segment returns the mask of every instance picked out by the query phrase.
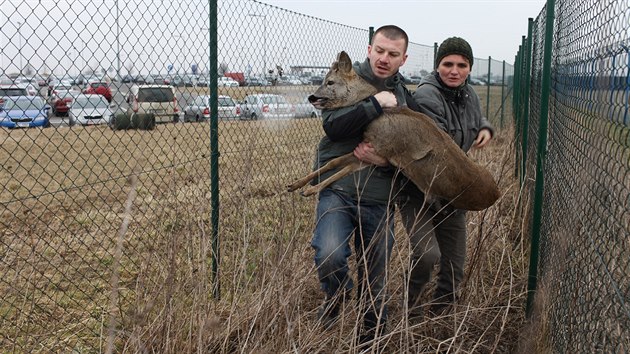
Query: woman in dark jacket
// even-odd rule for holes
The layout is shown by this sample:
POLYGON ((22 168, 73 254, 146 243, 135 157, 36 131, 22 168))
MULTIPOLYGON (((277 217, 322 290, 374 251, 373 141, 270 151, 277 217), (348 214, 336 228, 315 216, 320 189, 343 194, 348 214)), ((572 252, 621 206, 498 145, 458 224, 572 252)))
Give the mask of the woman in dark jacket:
MULTIPOLYGON (((404 182, 398 205, 406 229, 409 234, 413 252, 410 264, 408 299, 409 317, 423 317, 422 302, 420 298, 423 289, 430 280, 434 265, 439 262, 437 285, 431 302, 430 313, 439 314, 449 310, 456 300, 458 286, 463 278, 466 253, 466 211, 454 209, 445 203, 427 201, 422 193, 411 182, 404 182)), ((419 110, 434 119, 439 126, 450 135, 463 151, 467 152, 471 147, 478 148, 486 146, 493 136, 493 128, 481 112, 480 101, 476 93, 466 82, 474 61, 471 47, 463 38, 452 37, 445 40, 440 46, 436 54, 436 70, 421 81, 414 94, 414 101, 419 105, 419 110)))

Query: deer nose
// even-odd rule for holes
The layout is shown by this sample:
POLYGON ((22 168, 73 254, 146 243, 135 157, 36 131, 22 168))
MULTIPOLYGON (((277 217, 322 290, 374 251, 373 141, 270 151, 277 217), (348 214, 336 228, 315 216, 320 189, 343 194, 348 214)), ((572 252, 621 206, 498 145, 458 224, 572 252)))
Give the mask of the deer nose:
POLYGON ((311 103, 313 103, 319 99, 314 95, 310 95, 309 97, 308 95, 308 101, 311 103))

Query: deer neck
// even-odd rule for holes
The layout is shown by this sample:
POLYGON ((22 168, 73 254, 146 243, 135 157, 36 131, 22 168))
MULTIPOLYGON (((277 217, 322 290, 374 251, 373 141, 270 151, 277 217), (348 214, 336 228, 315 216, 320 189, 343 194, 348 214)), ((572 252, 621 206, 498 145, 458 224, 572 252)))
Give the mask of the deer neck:
POLYGON ((367 98, 368 97, 372 96, 378 92, 377 88, 364 79, 360 75, 356 75, 356 80, 354 80, 353 87, 349 92, 348 101, 351 101, 350 105, 353 105, 367 98))

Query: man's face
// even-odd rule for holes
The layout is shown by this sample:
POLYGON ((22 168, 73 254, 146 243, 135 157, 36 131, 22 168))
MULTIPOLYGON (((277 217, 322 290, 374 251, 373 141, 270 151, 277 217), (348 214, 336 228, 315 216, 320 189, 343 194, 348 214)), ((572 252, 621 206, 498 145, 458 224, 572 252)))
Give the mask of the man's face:
POLYGON ((471 70, 470 62, 463 56, 458 54, 453 54, 444 57, 440 62, 437 70, 441 80, 450 88, 456 88, 461 86, 466 80, 471 70))
POLYGON ((384 79, 394 75, 405 62, 407 58, 407 55, 405 51, 405 43, 404 39, 391 40, 387 38, 380 33, 377 33, 373 38, 372 44, 368 46, 368 56, 371 68, 374 74, 377 78, 384 79))

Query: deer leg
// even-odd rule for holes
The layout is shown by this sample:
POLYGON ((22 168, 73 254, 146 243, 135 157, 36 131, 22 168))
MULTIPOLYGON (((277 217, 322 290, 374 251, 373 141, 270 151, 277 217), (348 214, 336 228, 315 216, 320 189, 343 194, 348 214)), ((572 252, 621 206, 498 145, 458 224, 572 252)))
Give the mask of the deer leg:
POLYGON ((318 184, 317 185, 309 186, 303 190, 301 194, 306 197, 318 193, 322 190, 330 185, 334 182, 350 174, 360 170, 369 166, 371 166, 371 164, 362 163, 357 159, 355 157, 354 161, 349 161, 342 169, 318 184))
POLYGON ((327 162, 325 165, 292 183, 291 185, 287 186, 287 190, 290 192, 294 191, 304 186, 313 179, 319 175, 336 168, 345 166, 355 161, 359 160, 354 157, 353 153, 349 153, 336 158, 335 158, 327 162))

